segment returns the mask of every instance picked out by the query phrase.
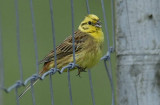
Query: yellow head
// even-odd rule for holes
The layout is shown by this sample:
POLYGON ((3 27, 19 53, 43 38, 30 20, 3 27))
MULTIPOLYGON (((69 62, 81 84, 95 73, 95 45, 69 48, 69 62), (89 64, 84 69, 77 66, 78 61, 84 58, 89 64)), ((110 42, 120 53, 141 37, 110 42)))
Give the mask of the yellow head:
POLYGON ((80 24, 78 29, 82 31, 83 32, 91 33, 94 32, 101 30, 101 24, 99 19, 96 15, 92 14, 89 14, 89 15, 85 17, 85 19, 80 23, 82 24, 80 24))
POLYGON ((90 36, 94 37, 94 39, 98 42, 103 42, 104 41, 104 37, 101 27, 102 27, 101 24, 100 20, 97 16, 93 14, 89 14, 89 15, 85 17, 85 18, 81 23, 79 26, 79 28, 78 28, 80 31, 88 33, 88 35, 92 35, 90 36))

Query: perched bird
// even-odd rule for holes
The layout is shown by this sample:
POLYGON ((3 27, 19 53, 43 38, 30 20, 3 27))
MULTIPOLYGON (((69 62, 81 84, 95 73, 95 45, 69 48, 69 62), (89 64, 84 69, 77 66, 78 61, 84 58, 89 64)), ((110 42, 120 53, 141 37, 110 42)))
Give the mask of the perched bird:
MULTIPOLYGON (((101 24, 100 20, 97 16, 93 14, 90 14, 85 17, 85 18, 81 23, 78 28, 78 30, 74 32, 75 46, 75 57, 76 63, 78 66, 77 68, 79 72, 77 73, 80 74, 80 72, 85 70, 86 68, 90 68, 94 66, 94 65, 98 63, 102 55, 102 48, 104 40, 104 36, 101 27, 102 27, 101 24)), ((70 35, 59 45, 56 48, 57 64, 57 68, 60 69, 65 66, 72 62, 73 62, 73 56, 72 35, 70 35)), ((43 64, 43 68, 40 72, 39 75, 43 75, 46 72, 52 68, 54 68, 54 54, 55 53, 53 50, 38 63, 43 64)), ((20 98, 29 88, 30 90, 30 84, 26 89, 19 97, 20 98)), ((34 83, 35 84, 38 80, 35 80, 34 83)))

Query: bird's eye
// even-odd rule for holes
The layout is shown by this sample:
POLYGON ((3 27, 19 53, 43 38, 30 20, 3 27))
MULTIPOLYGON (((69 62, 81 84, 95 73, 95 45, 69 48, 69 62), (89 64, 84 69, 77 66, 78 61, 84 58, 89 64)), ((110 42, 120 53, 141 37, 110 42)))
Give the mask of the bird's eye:
POLYGON ((93 23, 90 21, 87 23, 90 25, 93 23))

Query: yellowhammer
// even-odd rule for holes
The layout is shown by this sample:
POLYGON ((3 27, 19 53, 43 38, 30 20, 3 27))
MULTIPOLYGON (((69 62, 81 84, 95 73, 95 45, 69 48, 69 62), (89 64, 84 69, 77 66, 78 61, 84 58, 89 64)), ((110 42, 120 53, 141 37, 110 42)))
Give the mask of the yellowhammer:
MULTIPOLYGON (((100 58, 102 55, 102 47, 104 39, 104 36, 101 27, 100 19, 95 15, 93 14, 88 14, 90 15, 86 16, 79 26, 78 30, 75 33, 74 31, 75 37, 75 56, 76 64, 78 65, 79 73, 81 72, 79 71, 83 71, 87 68, 91 68, 92 67, 99 62, 100 58)), ((73 56, 72 39, 72 35, 71 35, 65 39, 60 45, 56 47, 57 64, 57 68, 60 69, 65 66, 72 62, 73 62, 73 56)), ((39 74, 42 75, 49 70, 55 66, 54 63, 54 51, 52 51, 45 57, 40 62, 40 63, 44 63, 43 68, 40 72, 39 74)), ((18 97, 21 97, 30 87, 29 85, 24 92, 18 97)), ((36 81, 35 82, 36 84, 36 81)))

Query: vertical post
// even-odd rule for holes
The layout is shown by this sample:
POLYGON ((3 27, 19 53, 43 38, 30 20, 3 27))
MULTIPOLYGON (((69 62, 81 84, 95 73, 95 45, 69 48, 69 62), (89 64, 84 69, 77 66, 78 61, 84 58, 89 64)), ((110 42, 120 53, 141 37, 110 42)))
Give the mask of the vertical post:
POLYGON ((160 14, 159 16, 160 10, 160 1, 158 0, 115 0, 116 24, 116 40, 117 62, 117 97, 117 101, 118 105, 159 105, 160 101, 160 14))

